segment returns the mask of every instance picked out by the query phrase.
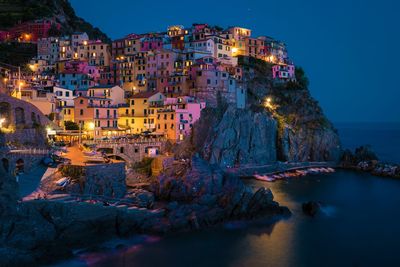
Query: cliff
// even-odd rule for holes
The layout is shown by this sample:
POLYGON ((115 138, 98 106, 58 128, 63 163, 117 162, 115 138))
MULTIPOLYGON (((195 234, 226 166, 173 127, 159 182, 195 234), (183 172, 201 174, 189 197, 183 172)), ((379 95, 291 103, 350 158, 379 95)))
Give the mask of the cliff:
POLYGON ((308 82, 301 68, 296 71, 296 82, 280 83, 275 83, 272 78, 271 67, 269 63, 251 58, 242 58, 238 60, 244 69, 244 79, 248 92, 248 101, 246 109, 241 110, 226 104, 219 98, 219 108, 208 108, 204 110, 201 119, 194 127, 192 136, 175 150, 178 157, 189 157, 196 153, 211 163, 216 163, 223 167, 237 167, 245 165, 261 165, 278 161, 338 161, 341 153, 340 141, 337 132, 323 113, 317 101, 312 98, 308 89, 308 82), (270 104, 266 105, 266 98, 271 98, 270 104))
POLYGON ((37 19, 48 18, 55 18, 57 22, 61 24, 61 34, 69 34, 73 32, 87 32, 91 39, 100 39, 106 42, 110 42, 110 38, 98 28, 92 26, 92 25, 76 15, 74 10, 68 0, 0 0, 0 29, 6 29, 11 27, 19 22, 23 22, 37 19))

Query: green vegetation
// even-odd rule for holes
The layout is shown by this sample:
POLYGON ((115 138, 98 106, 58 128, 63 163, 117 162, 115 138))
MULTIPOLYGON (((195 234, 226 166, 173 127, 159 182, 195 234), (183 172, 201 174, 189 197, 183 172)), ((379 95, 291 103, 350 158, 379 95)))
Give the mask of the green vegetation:
POLYGON ((56 21, 61 23, 62 28, 60 32, 55 29, 51 29, 56 36, 70 34, 74 32, 87 32, 87 33, 91 39, 99 39, 110 44, 111 41, 109 37, 96 27, 94 27, 83 19, 76 16, 75 12, 68 0, 0 0, 0 29, 5 30, 13 26, 19 22, 24 22, 39 19, 55 17, 56 18, 61 17, 65 17, 65 22, 56 21))
POLYGON ((55 8, 55 2, 52 0, 41 0, 37 1, 27 0, 0 0, 0 29, 6 29, 11 27, 20 21, 22 22, 52 16, 53 12, 55 8))
POLYGON ((65 121, 64 124, 66 130, 79 130, 79 125, 77 123, 70 121, 65 121))
POLYGON ((17 66, 21 66, 26 67, 26 65, 30 60, 32 57, 36 56, 37 50, 36 44, 26 43, 18 43, 14 42, 12 43, 0 43, 0 62, 1 62, 17 66))
POLYGON ((151 166, 153 159, 154 158, 145 158, 140 162, 138 162, 133 165, 133 169, 137 172, 144 175, 151 176, 152 174, 152 170, 151 166))
POLYGON ((62 165, 59 170, 64 177, 68 177, 72 179, 74 181, 79 182, 81 178, 85 176, 85 171, 83 167, 82 166, 68 165, 62 165))

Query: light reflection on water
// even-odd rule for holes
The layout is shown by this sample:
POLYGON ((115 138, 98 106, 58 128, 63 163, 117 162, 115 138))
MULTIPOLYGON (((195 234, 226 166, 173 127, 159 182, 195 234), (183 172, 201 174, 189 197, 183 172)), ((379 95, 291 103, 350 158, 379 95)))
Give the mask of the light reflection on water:
POLYGON ((91 257, 100 258, 100 260, 88 262, 85 266, 178 266, 234 266, 345 266, 397 266, 400 261, 399 245, 400 235, 400 211, 397 206, 400 201, 400 181, 392 179, 384 179, 353 172, 339 171, 335 174, 306 177, 272 183, 266 183, 252 180, 246 182, 255 187, 269 186, 278 202, 289 207, 293 214, 290 218, 273 223, 265 221, 248 225, 241 222, 234 222, 221 227, 196 232, 175 234, 150 242, 143 240, 132 245, 131 249, 124 249, 110 253, 91 254, 91 257), (302 202, 316 200, 323 202, 324 212, 315 218, 304 216, 301 209, 302 202))

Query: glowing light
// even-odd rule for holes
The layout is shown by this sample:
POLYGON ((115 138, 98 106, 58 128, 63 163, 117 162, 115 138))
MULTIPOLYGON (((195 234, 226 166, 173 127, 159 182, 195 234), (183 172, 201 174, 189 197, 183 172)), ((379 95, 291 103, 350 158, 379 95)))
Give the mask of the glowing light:
POLYGON ((238 49, 236 48, 232 48, 232 53, 237 53, 238 51, 238 49))
POLYGON ((88 43, 89 42, 85 41, 82 43, 86 46, 88 43))
POLYGON ((94 130, 95 126, 96 125, 92 122, 91 121, 88 125, 89 130, 94 130))
POLYGON ((269 62, 274 62, 275 61, 275 57, 272 55, 270 55, 269 58, 269 62))
POLYGON ((6 119, 4 118, 0 118, 0 127, 1 129, 3 125, 6 121, 6 119))
POLYGON ((37 68, 36 68, 35 64, 30 64, 28 65, 31 71, 35 72, 37 68))
POLYGON ((20 81, 19 84, 19 86, 24 86, 24 82, 22 81, 20 81))

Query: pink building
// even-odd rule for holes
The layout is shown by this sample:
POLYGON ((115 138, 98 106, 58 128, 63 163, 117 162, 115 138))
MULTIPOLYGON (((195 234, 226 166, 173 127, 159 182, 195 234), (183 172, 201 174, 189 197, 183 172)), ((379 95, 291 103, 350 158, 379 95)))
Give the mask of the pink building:
POLYGON ((53 25, 58 29, 62 28, 60 24, 55 22, 55 20, 47 19, 42 19, 38 20, 24 22, 16 25, 9 30, 10 38, 13 39, 19 39, 24 42, 37 42, 38 39, 45 38, 49 37, 48 32, 53 25))
POLYGON ((272 71, 273 79, 290 80, 295 80, 295 66, 293 65, 275 65, 272 67, 272 71))
POLYGON ((153 50, 161 50, 163 46, 163 38, 159 36, 155 35, 150 35, 150 36, 142 38, 141 41, 141 51, 144 52, 150 51, 153 50))
POLYGON ((0 31, 0 42, 2 42, 6 41, 10 39, 10 33, 7 31, 0 31))
POLYGON ((77 73, 87 74, 90 77, 96 82, 100 79, 100 73, 99 69, 95 66, 93 66, 89 65, 87 61, 79 60, 73 60, 65 63, 65 71, 69 71, 77 73))
POLYGON ((173 142, 178 142, 184 140, 184 138, 190 134, 194 123, 201 117, 201 112, 206 106, 205 102, 196 101, 191 97, 186 96, 184 97, 172 98, 168 98, 164 100, 164 107, 157 111, 157 123, 156 132, 164 135, 173 142))

